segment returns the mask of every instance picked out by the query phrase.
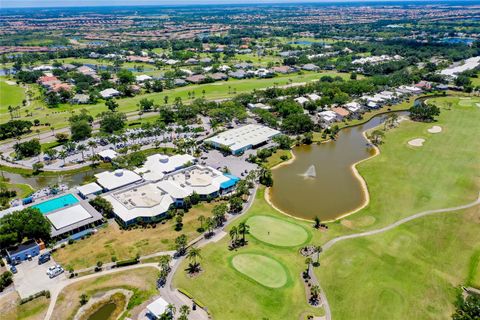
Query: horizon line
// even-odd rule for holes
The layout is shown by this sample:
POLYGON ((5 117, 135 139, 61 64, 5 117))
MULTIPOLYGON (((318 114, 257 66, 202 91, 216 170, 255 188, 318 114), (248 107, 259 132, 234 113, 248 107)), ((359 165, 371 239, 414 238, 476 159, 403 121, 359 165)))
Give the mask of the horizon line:
POLYGON ((166 3, 144 4, 144 3, 135 5, 133 4, 115 4, 91 3, 83 5, 77 3, 67 4, 62 6, 54 5, 37 6, 35 5, 30 6, 28 4, 17 6, 18 0, 12 5, 9 4, 0 6, 3 9, 51 9, 74 8, 116 7, 123 7, 127 8, 142 7, 178 7, 218 5, 251 5, 255 6, 268 5, 280 5, 309 4, 322 3, 326 4, 331 3, 340 3, 344 4, 353 3, 410 3, 414 2, 437 3, 452 2, 453 5, 460 2, 480 3, 478 0, 417 0, 325 0, 295 0, 291 2, 287 0, 267 0, 259 3, 254 0, 223 0, 217 1, 211 0, 207 0, 197 3, 191 0, 189 0, 184 3, 166 3))

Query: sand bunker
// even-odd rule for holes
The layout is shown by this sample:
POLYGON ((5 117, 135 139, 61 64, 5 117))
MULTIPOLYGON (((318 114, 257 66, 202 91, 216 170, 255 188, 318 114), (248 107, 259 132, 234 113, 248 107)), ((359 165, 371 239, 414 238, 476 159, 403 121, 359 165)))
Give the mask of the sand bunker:
POLYGON ((16 85, 16 83, 12 81, 7 81, 9 80, 5 81, 6 84, 11 85, 16 85))
POLYGON ((438 126, 433 126, 432 128, 428 129, 428 132, 433 134, 442 132, 442 127, 438 126))
POLYGON ((425 141, 425 139, 419 138, 411 140, 408 143, 410 146, 419 147, 423 146, 423 144, 425 141))

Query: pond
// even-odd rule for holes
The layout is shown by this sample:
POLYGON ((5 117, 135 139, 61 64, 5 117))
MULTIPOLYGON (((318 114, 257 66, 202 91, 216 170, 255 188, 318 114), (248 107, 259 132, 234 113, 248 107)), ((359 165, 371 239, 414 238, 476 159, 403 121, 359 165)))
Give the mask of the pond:
MULTIPOLYGON (((373 155, 375 151, 369 144, 362 133, 383 123, 388 115, 378 115, 363 125, 342 129, 339 133, 336 141, 332 141, 318 145, 317 144, 297 146, 293 149, 294 159, 291 163, 279 166, 272 171, 274 184, 270 191, 270 198, 275 207, 290 215, 311 220, 317 215, 322 221, 335 219, 361 206, 366 201, 366 195, 363 189, 361 181, 357 178, 352 168, 354 164, 373 155)), ((407 115, 407 112, 399 112, 398 116, 407 115)))
POLYGON ((89 317, 88 320, 105 320, 109 319, 117 307, 115 303, 111 302, 102 306, 89 317))
POLYGON ((57 184, 65 184, 69 187, 74 187, 83 184, 88 181, 92 179, 94 174, 104 171, 106 170, 100 168, 96 169, 92 169, 88 171, 79 173, 71 174, 66 174, 55 176, 45 176, 23 175, 16 173, 12 173, 3 171, 2 175, 12 183, 21 184, 27 184, 36 190, 40 189, 57 184))

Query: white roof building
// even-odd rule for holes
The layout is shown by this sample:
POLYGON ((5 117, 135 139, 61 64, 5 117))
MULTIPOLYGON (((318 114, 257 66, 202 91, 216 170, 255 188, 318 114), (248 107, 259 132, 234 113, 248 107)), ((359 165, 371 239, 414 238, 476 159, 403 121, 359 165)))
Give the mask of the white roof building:
POLYGON ((309 99, 312 101, 316 101, 322 98, 321 97, 321 96, 318 95, 314 93, 312 94, 308 94, 307 97, 309 99))
POLYGON ((180 199, 190 195, 194 192, 200 195, 207 196, 219 191, 222 183, 231 180, 221 172, 210 167, 196 165, 170 175, 167 175, 160 183, 161 187, 167 190, 171 194, 173 198, 180 199))
POLYGON ((236 154, 259 145, 267 142, 275 136, 280 134, 280 131, 265 126, 254 124, 249 124, 241 127, 225 131, 213 137, 203 140, 206 142, 211 144, 215 147, 226 147, 230 149, 233 154, 236 154))
POLYGON ((99 152, 98 153, 99 156, 103 159, 111 160, 115 159, 118 155, 119 154, 115 151, 111 149, 106 149, 99 152))
POLYGON ((162 297, 159 298, 148 305, 147 304, 147 309, 154 317, 159 318, 164 314, 167 312, 167 308, 168 304, 162 297))
POLYGON ((103 190, 97 183, 93 182, 82 186, 80 186, 76 188, 78 193, 79 193, 85 198, 91 195, 99 193, 103 190))
POLYGON ((100 95, 105 99, 113 97, 120 95, 120 92, 112 88, 109 88, 99 92, 100 95))
POLYGON ((157 183, 150 183, 139 186, 135 186, 129 189, 116 192, 104 196, 104 198, 112 204, 113 210, 118 217, 125 222, 131 221, 141 217, 154 217, 159 215, 168 211, 170 207, 174 202, 173 198, 169 195, 167 191, 162 189, 157 183))
POLYGON ((334 112, 330 110, 326 111, 323 111, 318 113, 318 116, 325 122, 330 123, 336 120, 337 118, 337 114, 334 112))
POLYGON ((52 213, 46 215, 47 218, 51 223, 56 230, 58 230, 90 218, 93 216, 81 205, 74 205, 62 210, 59 210, 52 213))
POLYGON ((355 101, 348 103, 344 105, 345 108, 351 112, 357 112, 361 109, 361 105, 357 102, 353 102, 355 101))
POLYGON ((147 81, 152 80, 152 77, 147 75, 139 75, 135 77, 136 82, 143 82, 147 81))
POLYGON ((265 110, 270 110, 271 108, 271 106, 263 104, 264 103, 248 103, 247 106, 248 108, 253 109, 255 108, 265 110))
POLYGON ((132 171, 123 169, 119 169, 111 173, 107 171, 95 174, 97 181, 104 189, 109 190, 114 190, 127 185, 137 182, 141 181, 143 179, 138 174, 132 171))
POLYGON ((157 181, 164 177, 165 174, 175 171, 184 167, 188 163, 192 163, 196 160, 193 156, 186 154, 179 155, 175 155, 170 157, 166 155, 155 154, 148 157, 143 166, 134 170, 138 174, 142 176, 145 180, 152 181, 157 181))
POLYGON ((203 197, 212 196, 217 196, 221 190, 227 190, 235 184, 238 178, 226 175, 219 171, 210 167, 197 165, 194 165, 182 170, 167 174, 160 180, 155 182, 148 182, 110 193, 102 196, 111 203, 116 216, 128 225, 140 218, 145 221, 151 218, 162 217, 169 209, 174 204, 182 203, 183 199, 193 194, 194 192, 203 197))
POLYGON ((309 102, 309 99, 308 99, 304 97, 297 97, 299 98, 295 98, 294 101, 302 105, 303 105, 308 102, 309 102))

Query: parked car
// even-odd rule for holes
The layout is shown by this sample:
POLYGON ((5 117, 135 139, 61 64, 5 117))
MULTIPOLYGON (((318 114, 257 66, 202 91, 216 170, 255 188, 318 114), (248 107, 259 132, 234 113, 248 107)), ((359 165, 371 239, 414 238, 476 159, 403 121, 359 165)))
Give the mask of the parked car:
POLYGON ((49 273, 49 278, 51 278, 51 279, 63 273, 64 271, 63 267, 57 266, 50 272, 49 273))
POLYGON ((17 269, 13 264, 10 269, 10 271, 14 274, 15 274, 19 271, 17 269))
POLYGON ((50 260, 51 256, 50 253, 45 253, 41 255, 40 254, 38 261, 38 263, 39 265, 44 263, 50 260))

